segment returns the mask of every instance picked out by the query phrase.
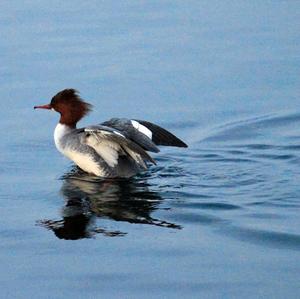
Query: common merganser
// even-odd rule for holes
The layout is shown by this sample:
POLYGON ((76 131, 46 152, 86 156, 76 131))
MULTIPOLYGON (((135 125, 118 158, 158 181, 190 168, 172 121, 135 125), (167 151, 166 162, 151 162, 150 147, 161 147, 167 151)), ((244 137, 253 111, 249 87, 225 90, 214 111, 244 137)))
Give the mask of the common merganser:
POLYGON ((34 109, 44 109, 53 110, 60 113, 60 119, 54 131, 54 139, 56 147, 63 155, 75 162, 79 168, 86 172, 97 176, 109 178, 120 177, 130 177, 136 174, 140 171, 148 168, 146 161, 156 164, 151 156, 146 151, 159 152, 157 145, 173 146, 180 147, 188 147, 185 143, 168 131, 150 122, 140 120, 120 118, 113 118, 100 124, 77 129, 76 124, 80 120, 92 110, 92 105, 81 99, 78 92, 74 89, 64 89, 54 96, 49 104, 34 107, 34 109))

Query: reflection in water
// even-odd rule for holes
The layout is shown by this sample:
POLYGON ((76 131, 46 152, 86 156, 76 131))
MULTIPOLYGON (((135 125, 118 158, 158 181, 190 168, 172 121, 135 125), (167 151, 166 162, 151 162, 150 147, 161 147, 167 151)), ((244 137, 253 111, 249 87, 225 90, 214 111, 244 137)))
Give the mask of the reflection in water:
POLYGON ((136 178, 128 180, 104 180, 86 175, 79 171, 66 174, 63 178, 63 184, 61 188, 61 193, 66 202, 62 212, 63 220, 45 220, 39 221, 39 224, 53 231, 58 238, 72 240, 91 237, 96 233, 100 233, 106 236, 124 236, 126 233, 118 231, 110 231, 104 228, 96 227, 95 223, 97 218, 104 218, 119 221, 123 221, 131 223, 152 225, 177 229, 182 228, 178 225, 150 217, 150 213, 157 209, 159 204, 162 200, 161 196, 156 192, 150 191, 144 178, 136 178))

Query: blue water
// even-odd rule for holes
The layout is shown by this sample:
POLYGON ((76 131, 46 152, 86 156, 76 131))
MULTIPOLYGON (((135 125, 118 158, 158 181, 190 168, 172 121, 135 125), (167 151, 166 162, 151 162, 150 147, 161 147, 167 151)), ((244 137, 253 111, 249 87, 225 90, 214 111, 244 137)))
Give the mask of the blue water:
POLYGON ((0 122, 1 128, 0 159, 0 291, 1 298, 293 298, 300 297, 300 184, 300 108, 299 103, 300 71, 300 3, 295 1, 172 1, 24 1, 2 1, 0 14, 1 54, 0 77, 0 122), (172 131, 190 145, 188 149, 166 148, 154 156, 158 165, 130 180, 106 181, 88 176, 78 171, 55 150, 52 133, 59 116, 47 111, 33 111, 33 105, 48 103, 55 92, 68 87, 78 88, 83 98, 95 106, 94 112, 80 124, 84 125, 96 123, 114 117, 129 117, 152 121, 172 131))

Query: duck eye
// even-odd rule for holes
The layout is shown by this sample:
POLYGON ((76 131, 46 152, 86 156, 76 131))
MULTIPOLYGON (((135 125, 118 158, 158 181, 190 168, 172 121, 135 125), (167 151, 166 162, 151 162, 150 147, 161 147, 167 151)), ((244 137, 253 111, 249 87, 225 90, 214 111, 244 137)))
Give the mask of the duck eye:
POLYGON ((86 133, 86 137, 90 137, 91 134, 88 132, 86 133))

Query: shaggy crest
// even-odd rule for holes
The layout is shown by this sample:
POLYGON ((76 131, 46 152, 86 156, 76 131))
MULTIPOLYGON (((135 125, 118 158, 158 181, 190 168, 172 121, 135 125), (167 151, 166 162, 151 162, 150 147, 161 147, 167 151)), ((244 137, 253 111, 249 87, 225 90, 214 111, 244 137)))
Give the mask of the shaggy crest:
POLYGON ((88 103, 81 99, 78 92, 74 89, 65 89, 56 94, 52 99, 50 104, 53 109, 61 114, 60 123, 65 124, 71 127, 76 127, 76 123, 86 115, 92 110, 92 105, 88 103))

